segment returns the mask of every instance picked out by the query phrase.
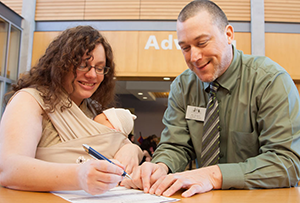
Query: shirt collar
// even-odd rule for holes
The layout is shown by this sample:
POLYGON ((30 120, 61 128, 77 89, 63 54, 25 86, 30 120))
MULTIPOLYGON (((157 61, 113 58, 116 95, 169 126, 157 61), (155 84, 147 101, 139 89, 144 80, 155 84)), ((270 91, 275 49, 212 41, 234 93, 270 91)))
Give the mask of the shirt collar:
MULTIPOLYGON (((232 45, 233 49, 233 58, 231 63, 227 70, 218 78, 216 80, 220 85, 221 87, 226 89, 230 92, 234 87, 238 79, 239 77, 240 79, 240 71, 237 70, 239 66, 240 68, 241 59, 240 61, 241 55, 239 51, 238 53, 238 51, 234 45, 232 45)), ((205 91, 209 92, 209 82, 204 82, 204 87, 205 91)))

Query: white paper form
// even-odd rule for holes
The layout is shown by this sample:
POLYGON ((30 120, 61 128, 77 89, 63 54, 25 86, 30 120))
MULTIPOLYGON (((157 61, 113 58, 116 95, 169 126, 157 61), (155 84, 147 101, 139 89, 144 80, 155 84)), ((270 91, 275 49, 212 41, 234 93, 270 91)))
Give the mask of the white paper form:
POLYGON ((181 200, 179 199, 171 198, 160 196, 153 195, 145 193, 141 190, 132 189, 128 189, 124 187, 117 187, 110 190, 103 194, 97 195, 91 195, 82 190, 72 191, 59 191, 51 192, 54 194, 70 202, 75 203, 91 203, 95 202, 100 203, 140 203, 140 202, 147 203, 156 203, 175 202, 181 200))

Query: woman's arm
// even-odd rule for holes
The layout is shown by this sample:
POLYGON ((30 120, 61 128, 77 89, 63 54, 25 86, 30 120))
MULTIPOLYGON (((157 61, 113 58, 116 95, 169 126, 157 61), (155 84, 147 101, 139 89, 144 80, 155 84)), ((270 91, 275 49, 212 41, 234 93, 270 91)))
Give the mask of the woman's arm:
POLYGON ((34 158, 36 151, 42 132, 42 115, 43 111, 35 99, 29 94, 25 92, 20 92, 15 96, 7 106, 2 118, 0 126, 0 184, 9 188, 24 190, 37 191, 70 190, 83 189, 92 194, 97 194, 102 193, 118 184, 122 179, 122 169, 105 161, 99 161, 95 160, 87 162, 83 164, 61 164, 42 161, 34 158))
POLYGON ((138 145, 134 144, 130 141, 127 138, 126 143, 126 144, 120 148, 117 152, 114 157, 114 159, 118 160, 125 168, 125 171, 129 174, 131 174, 134 168, 139 165, 143 157, 143 153, 141 149, 138 145))

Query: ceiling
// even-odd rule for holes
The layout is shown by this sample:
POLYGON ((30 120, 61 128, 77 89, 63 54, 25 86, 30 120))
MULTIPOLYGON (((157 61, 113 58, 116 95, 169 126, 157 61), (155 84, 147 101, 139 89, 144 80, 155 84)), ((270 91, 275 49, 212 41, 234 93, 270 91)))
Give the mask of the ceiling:
POLYGON ((142 101, 155 101, 157 97, 158 98, 167 98, 169 94, 170 86, 171 83, 174 78, 170 78, 170 80, 164 81, 163 80, 149 81, 144 79, 143 81, 139 80, 135 81, 136 80, 119 80, 119 77, 116 82, 116 94, 131 94, 135 96, 138 99, 142 101))

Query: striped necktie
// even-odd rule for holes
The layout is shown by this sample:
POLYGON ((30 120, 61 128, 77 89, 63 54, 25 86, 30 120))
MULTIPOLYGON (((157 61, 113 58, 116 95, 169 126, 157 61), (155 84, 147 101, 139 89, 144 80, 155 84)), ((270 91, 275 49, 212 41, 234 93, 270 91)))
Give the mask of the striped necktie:
POLYGON ((203 167, 216 164, 218 163, 220 150, 219 145, 219 139, 220 135, 219 130, 219 113, 218 102, 216 98, 216 93, 219 87, 219 84, 215 81, 214 81, 210 83, 210 89, 209 100, 207 105, 204 123, 203 132, 202 143, 201 162, 201 166, 203 167))

